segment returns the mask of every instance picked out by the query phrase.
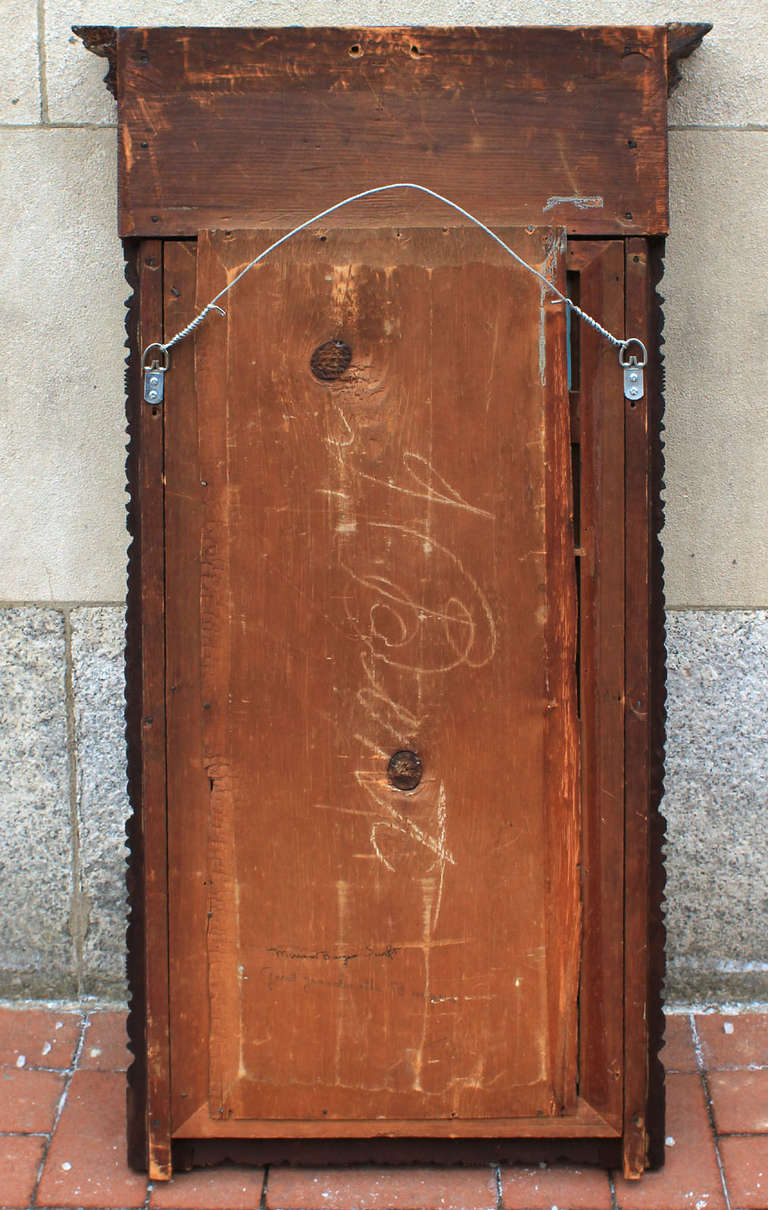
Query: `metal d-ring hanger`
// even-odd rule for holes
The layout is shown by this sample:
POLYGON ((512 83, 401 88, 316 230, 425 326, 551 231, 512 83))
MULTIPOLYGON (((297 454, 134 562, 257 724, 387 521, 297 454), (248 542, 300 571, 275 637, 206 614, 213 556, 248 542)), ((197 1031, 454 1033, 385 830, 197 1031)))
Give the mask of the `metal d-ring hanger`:
POLYGON ((210 301, 188 325, 166 342, 155 342, 147 346, 142 355, 142 370, 144 374, 144 399, 148 404, 162 403, 164 391, 164 376, 170 365, 170 349, 198 328, 212 311, 225 315, 225 310, 217 303, 254 267, 285 242, 327 216, 352 203, 377 194, 399 189, 410 189, 429 195, 465 217, 489 236, 523 268, 542 282, 549 292, 617 348, 620 365, 624 371, 624 391, 627 398, 634 401, 641 399, 644 392, 643 368, 647 363, 647 352, 643 343, 637 338, 622 339, 615 336, 565 295, 549 280, 521 258, 504 240, 482 221, 455 202, 425 186, 407 182, 400 182, 374 187, 347 197, 309 218, 271 244, 240 271, 235 278, 210 301), (154 356, 153 350, 158 350, 162 358, 154 356), (632 352, 633 346, 639 352, 632 352))
POLYGON ((644 393, 644 378, 643 369, 647 363, 647 352, 643 342, 636 338, 629 338, 623 342, 619 352, 619 364, 624 372, 624 397, 633 403, 641 399, 644 393), (632 346, 637 346, 639 353, 630 352, 632 346))

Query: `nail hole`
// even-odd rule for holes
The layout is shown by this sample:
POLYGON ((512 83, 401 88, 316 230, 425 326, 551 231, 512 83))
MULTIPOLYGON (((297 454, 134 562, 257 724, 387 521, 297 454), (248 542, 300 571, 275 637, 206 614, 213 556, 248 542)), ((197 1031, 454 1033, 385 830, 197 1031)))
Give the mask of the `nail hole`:
POLYGON ((142 141, 140 144, 141 147, 145 149, 148 148, 149 144, 148 141, 142 141))
POLYGON ((632 220, 633 216, 632 212, 628 211, 626 212, 625 213, 625 218, 628 220, 632 220))
POLYGON ((411 57, 416 58, 420 56, 421 52, 419 46, 413 43, 410 47, 410 53, 411 57))
POLYGON ((354 44, 349 47, 348 53, 350 57, 359 57, 363 54, 362 48, 360 44, 354 44))

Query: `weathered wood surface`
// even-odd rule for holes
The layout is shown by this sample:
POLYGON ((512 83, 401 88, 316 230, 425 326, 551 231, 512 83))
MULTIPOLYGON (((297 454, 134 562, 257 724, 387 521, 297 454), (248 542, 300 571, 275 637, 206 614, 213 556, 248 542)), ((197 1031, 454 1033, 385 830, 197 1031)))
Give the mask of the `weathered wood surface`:
MULTIPOLYGON (((378 1140, 409 1140, 422 1135, 422 1158, 434 1153, 423 1145, 425 1138, 432 1142, 448 1139, 485 1140, 547 1139, 555 1142, 557 1147, 549 1155, 555 1157, 561 1154, 562 1141, 577 1139, 583 1144, 593 1140, 619 1139, 619 1130, 578 1097, 568 1113, 558 1116, 459 1119, 448 1118, 426 1122, 412 1119, 339 1120, 327 1118, 287 1122, 274 1119, 212 1119, 204 1105, 175 1132, 178 1139, 215 1139, 236 1138, 246 1140, 282 1140, 293 1137, 306 1143, 316 1140, 329 1143, 334 1140, 352 1141, 367 1138, 378 1140)), ((327 1162, 338 1154, 331 1147, 320 1162, 327 1162)), ((449 1162, 458 1162, 455 1156, 449 1162)))
MULTIPOLYGON (((608 235, 667 231, 667 31, 662 27, 386 29, 120 29, 118 35, 120 231, 124 235, 194 235, 200 227, 290 226, 355 191, 396 180, 416 181, 454 199, 492 225, 563 224, 572 233, 608 235)), ((428 198, 394 197, 368 201, 334 219, 340 226, 445 225, 446 209, 428 198)))
MULTIPOLYGON (((538 286, 471 232, 399 231, 307 236, 277 263, 263 265, 240 284, 227 320, 214 320, 197 336, 196 377, 204 506, 202 577, 202 711, 210 809, 209 830, 192 825, 170 860, 178 882, 208 867, 211 1118, 338 1120, 404 1117, 429 1134, 429 1119, 550 1116, 576 1110, 576 987, 578 947, 578 761, 573 676, 575 613, 571 535, 561 309, 542 307, 538 286), (336 381, 319 382, 308 367, 314 347, 339 337, 353 349, 350 369, 336 381), (419 749, 425 777, 414 792, 394 791, 384 777, 388 756, 402 746, 419 749)), ((198 265, 198 299, 212 294, 269 236, 205 236, 198 265)), ((181 1056, 178 1086, 191 1116, 199 1111, 199 1054, 181 1056)), ((541 232, 512 236, 538 264, 557 249, 541 232)), ((206 937, 199 935, 171 961, 195 960, 198 975, 206 937)), ((190 553, 201 539, 191 526, 190 553)))
MULTIPOLYGON (((580 611, 580 703, 583 768, 583 872, 584 918, 580 1007, 580 1091, 593 1108, 621 1128, 623 1096, 623 929, 618 925, 623 911, 624 761, 624 407, 615 349, 591 328, 575 320, 574 390, 579 421, 574 440, 578 443, 580 611)), ((624 241, 573 241, 569 246, 568 269, 578 275, 578 303, 615 333, 624 331, 624 241)))
MULTIPOLYGON (((202 766, 200 674, 200 543, 202 505, 199 466, 193 341, 184 341, 174 350, 172 371, 166 376, 164 409, 166 418, 165 495, 167 658, 167 781, 170 860, 168 868, 170 977, 170 1029, 172 1074, 172 1124, 174 1130, 207 1095, 207 1069, 189 1057, 208 1053, 208 997, 205 993, 204 946, 207 905, 204 863, 196 864, 200 857, 199 836, 206 833, 208 822, 208 780, 202 766)), ((187 324, 194 315, 196 243, 176 240, 165 244, 163 283, 164 297, 164 329, 166 338, 187 324)))

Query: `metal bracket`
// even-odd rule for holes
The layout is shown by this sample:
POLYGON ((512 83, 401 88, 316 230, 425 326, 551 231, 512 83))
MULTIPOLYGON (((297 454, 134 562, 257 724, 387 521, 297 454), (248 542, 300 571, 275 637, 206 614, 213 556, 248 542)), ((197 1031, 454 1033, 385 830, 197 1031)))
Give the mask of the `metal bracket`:
POLYGON ((643 370, 647 363, 647 352, 643 343, 638 338, 630 338, 622 343, 619 349, 619 364, 623 368, 624 390, 624 397, 634 404, 644 396, 644 375, 643 370), (628 350, 634 345, 638 347, 639 353, 632 353, 628 350))
POLYGON ((158 343, 148 345, 142 356, 142 369, 144 377, 144 388, 143 397, 145 402, 153 407, 162 403, 164 398, 164 376, 169 364, 169 357, 168 350, 162 345, 158 343), (162 357, 162 365, 158 356, 149 356, 152 350, 160 350, 162 357))

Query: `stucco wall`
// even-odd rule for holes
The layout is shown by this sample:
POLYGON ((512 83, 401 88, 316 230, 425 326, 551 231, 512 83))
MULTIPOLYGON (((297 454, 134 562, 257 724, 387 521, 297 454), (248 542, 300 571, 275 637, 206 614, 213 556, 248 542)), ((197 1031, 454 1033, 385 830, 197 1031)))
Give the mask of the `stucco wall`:
POLYGON ((150 0, 6 0, 1 9, 0 222, 6 241, 0 263, 0 590, 1 612, 0 867, 5 891, 0 924, 0 993, 122 996, 124 775, 121 730, 121 606, 125 589, 123 358, 123 300, 127 292, 116 233, 115 108, 102 83, 104 68, 69 31, 72 23, 140 25, 660 23, 710 19, 716 27, 683 70, 684 80, 670 102, 671 233, 666 264, 667 452, 667 525, 664 536, 670 647, 668 918, 671 998, 768 999, 768 913, 765 808, 768 795, 768 360, 765 356, 768 181, 768 13, 747 1, 608 3, 591 0, 470 3, 466 0, 275 3, 150 0))

